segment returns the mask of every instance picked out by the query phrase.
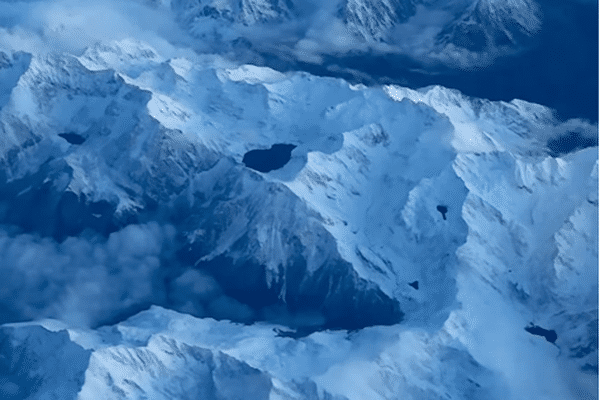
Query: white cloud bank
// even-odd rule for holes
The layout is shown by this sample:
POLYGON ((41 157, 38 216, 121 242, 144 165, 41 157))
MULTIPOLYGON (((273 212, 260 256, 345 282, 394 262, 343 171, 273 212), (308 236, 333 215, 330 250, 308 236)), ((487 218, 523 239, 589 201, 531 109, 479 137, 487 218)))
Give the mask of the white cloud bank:
POLYGON ((91 327, 112 321, 154 304, 164 305, 193 315, 247 321, 255 318, 255 311, 233 299, 224 295, 218 283, 211 277, 198 270, 180 268, 173 252, 176 234, 174 226, 151 223, 129 225, 106 238, 96 235, 83 235, 68 238, 62 243, 34 234, 13 234, 8 227, 0 228, 0 293, 0 323, 45 318, 56 318, 74 326, 91 327))
POLYGON ((135 1, 95 0, 82 3, 75 0, 41 1, 13 2, 0 1, 1 12, 0 19, 0 47, 34 53, 59 52, 68 52, 74 54, 80 54, 87 47, 97 43, 134 37, 149 43, 166 56, 174 56, 181 51, 169 43, 191 44, 191 42, 169 15, 165 15, 164 10, 156 10, 135 1))

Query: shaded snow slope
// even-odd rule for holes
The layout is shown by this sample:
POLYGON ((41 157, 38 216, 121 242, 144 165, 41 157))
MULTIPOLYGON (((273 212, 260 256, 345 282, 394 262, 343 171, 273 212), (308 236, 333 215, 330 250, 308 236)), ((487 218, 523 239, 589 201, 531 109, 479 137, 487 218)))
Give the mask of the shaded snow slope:
POLYGON ((471 5, 437 34, 436 43, 444 49, 446 54, 454 53, 453 57, 457 63, 467 66, 477 58, 493 58, 498 51, 513 51, 523 45, 541 29, 541 14, 539 5, 533 0, 513 0, 507 1, 485 0, 478 0, 471 5))
POLYGON ((210 19, 217 20, 223 20, 232 23, 239 23, 245 25, 250 25, 271 22, 281 22, 290 19, 293 15, 294 6, 292 0, 249 0, 235 1, 227 0, 205 1, 171 0, 170 5, 171 9, 177 14, 184 24, 197 24, 201 22, 207 23, 210 19))
POLYGON ((342 3, 339 12, 345 24, 352 33, 368 41, 378 41, 382 42, 390 40, 389 33, 394 26, 403 22, 415 14, 417 5, 422 1, 406 0, 381 1, 347 0, 342 3))

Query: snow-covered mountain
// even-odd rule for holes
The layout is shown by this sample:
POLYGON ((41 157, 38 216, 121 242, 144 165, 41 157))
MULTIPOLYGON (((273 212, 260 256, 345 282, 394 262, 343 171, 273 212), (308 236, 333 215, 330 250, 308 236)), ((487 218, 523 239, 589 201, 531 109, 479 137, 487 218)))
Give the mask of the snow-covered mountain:
POLYGON ((474 52, 480 52, 492 49, 505 48, 514 48, 535 35, 541 29, 541 14, 538 6, 534 1, 528 0, 497 1, 493 0, 478 0, 468 7, 466 11, 448 25, 438 34, 437 41, 439 45, 465 49, 474 52))
POLYGON ((56 319, 2 326, 0 388, 5 398, 147 398, 391 399, 395 398, 564 399, 597 394, 598 246, 598 155, 596 146, 554 156, 547 143, 575 132, 596 138, 597 126, 578 120, 558 122, 548 108, 517 100, 508 103, 469 98, 459 92, 435 86, 416 91, 396 86, 376 87, 354 86, 344 81, 233 63, 214 56, 168 58, 146 43, 131 39, 95 45, 78 57, 63 52, 43 55, 3 52, 0 76, 7 95, 0 99, 0 220, 0 269, 7 278, 0 283, 0 307, 11 321, 47 318, 56 319), (295 145, 284 166, 265 173, 244 165, 244 156, 253 150, 265 150, 276 144, 295 145), (548 341, 525 330, 531 324, 557 336, 548 341), (153 303, 179 312, 155 307, 122 321, 153 303))
POLYGON ((342 0, 335 2, 303 2, 288 0, 201 1, 200 0, 150 1, 153 7, 162 9, 167 16, 170 12, 185 31, 198 39, 197 46, 203 49, 252 57, 243 52, 254 49, 253 58, 261 59, 266 54, 284 60, 295 58, 303 61, 320 60, 321 55, 334 54, 357 54, 373 51, 384 54, 404 54, 427 63, 435 62, 464 67, 484 65, 499 55, 517 51, 541 28, 541 14, 535 0, 456 0, 451 2, 434 0, 342 0))
POLYGON ((460 398, 501 398, 495 392, 499 376, 478 364, 467 352, 446 339, 429 340, 422 334, 381 327, 369 328, 349 336, 346 332, 321 332, 298 340, 283 336, 280 327, 265 325, 246 326, 210 319, 197 319, 157 307, 153 307, 122 323, 97 330, 68 329, 58 321, 44 320, 37 324, 12 324, 4 326, 0 335, 3 353, 7 355, 0 366, 4 382, 0 387, 5 398, 40 398, 57 396, 61 398, 194 399, 326 399, 393 398, 404 392, 412 398, 442 398, 448 394, 460 398), (443 368, 448 362, 453 366, 451 370, 443 368), (32 382, 42 382, 37 388, 32 382))
POLYGON ((422 1, 414 0, 397 0, 375 1, 353 0, 346 0, 341 4, 339 13, 344 23, 352 33, 366 40, 373 40, 382 42, 390 39, 388 32, 396 25, 406 21, 416 13, 416 5, 422 3, 422 1))
POLYGON ((169 3, 171 8, 185 25, 202 22, 206 18, 227 21, 231 23, 239 23, 245 25, 249 25, 273 22, 281 22, 290 19, 293 15, 294 6, 291 0, 244 0, 240 1, 224 0, 203 1, 191 0, 173 0, 169 3))
POLYGON ((386 2, 360 1, 347 1, 340 10, 339 14, 348 30, 356 37, 369 43, 379 43, 387 46, 375 46, 382 52, 407 53, 424 60, 437 60, 462 67, 469 67, 486 64, 500 55, 510 53, 522 49, 541 28, 541 14, 538 4, 531 0, 506 1, 486 0, 441 2, 437 1, 410 0, 386 2))

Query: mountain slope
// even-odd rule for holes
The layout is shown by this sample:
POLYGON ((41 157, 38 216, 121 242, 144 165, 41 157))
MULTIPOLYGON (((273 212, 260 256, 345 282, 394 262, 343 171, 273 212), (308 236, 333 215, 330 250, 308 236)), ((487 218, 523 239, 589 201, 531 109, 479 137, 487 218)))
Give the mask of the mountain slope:
POLYGON ((293 3, 289 0, 244 0, 236 2, 232 1, 209 1, 203 2, 184 0, 175 0, 170 3, 171 7, 180 18, 187 23, 194 22, 204 17, 249 25, 274 21, 279 22, 292 17, 293 3))
POLYGON ((348 0, 341 3, 339 13, 344 23, 352 33, 359 36, 368 41, 372 40, 383 42, 389 39, 386 33, 396 25, 406 21, 416 12, 416 6, 421 1, 409 0, 401 0, 377 2, 360 0, 348 0))
POLYGON ((104 327, 97 331, 73 329, 51 320, 40 322, 44 327, 33 324, 12 324, 3 328, 3 340, 11 342, 15 349, 24 349, 34 364, 46 359, 45 353, 29 344, 37 340, 48 344, 60 339, 66 342, 56 361, 57 368, 41 368, 42 376, 27 375, 27 367, 21 368, 19 377, 5 374, 4 392, 18 396, 37 379, 42 379, 47 395, 59 390, 62 398, 92 399, 97 397, 139 399, 151 397, 157 399, 177 398, 238 399, 327 399, 390 398, 403 391, 415 399, 442 398, 447 392, 459 396, 468 395, 477 398, 499 398, 493 392, 495 374, 483 368, 462 349, 444 339, 437 338, 429 339, 425 335, 374 328, 349 336, 342 332, 322 332, 297 340, 281 336, 279 327, 266 325, 245 326, 209 319, 197 319, 157 307, 153 308, 113 327, 104 327), (59 387, 56 382, 66 378, 62 373, 64 367, 73 370, 78 378, 76 385, 59 387), (349 379, 349 369, 361 368, 357 380, 349 379), (452 370, 445 370, 438 364, 442 361, 452 364, 452 370))

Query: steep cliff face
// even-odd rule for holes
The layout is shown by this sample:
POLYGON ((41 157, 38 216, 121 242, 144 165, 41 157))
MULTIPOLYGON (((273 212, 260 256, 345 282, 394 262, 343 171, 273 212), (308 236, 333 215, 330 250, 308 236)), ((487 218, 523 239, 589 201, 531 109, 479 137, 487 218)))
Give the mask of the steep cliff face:
POLYGON ((364 40, 382 42, 390 41, 389 33, 392 28, 397 25, 404 22, 416 13, 416 5, 422 3, 420 0, 392 0, 380 1, 346 0, 340 6, 339 15, 350 31, 364 40))
POLYGON ((491 0, 478 0, 463 13, 438 34, 438 43, 446 45, 450 45, 476 52, 487 51, 504 47, 508 48, 523 45, 525 40, 529 39, 541 29, 541 14, 538 6, 534 1, 526 0, 501 1, 491 0))
POLYGON ((267 0, 217 1, 175 0, 170 3, 171 8, 181 20, 184 24, 188 25, 197 23, 204 19, 210 19, 217 20, 229 23, 237 23, 245 25, 250 25, 274 22, 281 22, 293 18, 294 6, 291 0, 267 0))

